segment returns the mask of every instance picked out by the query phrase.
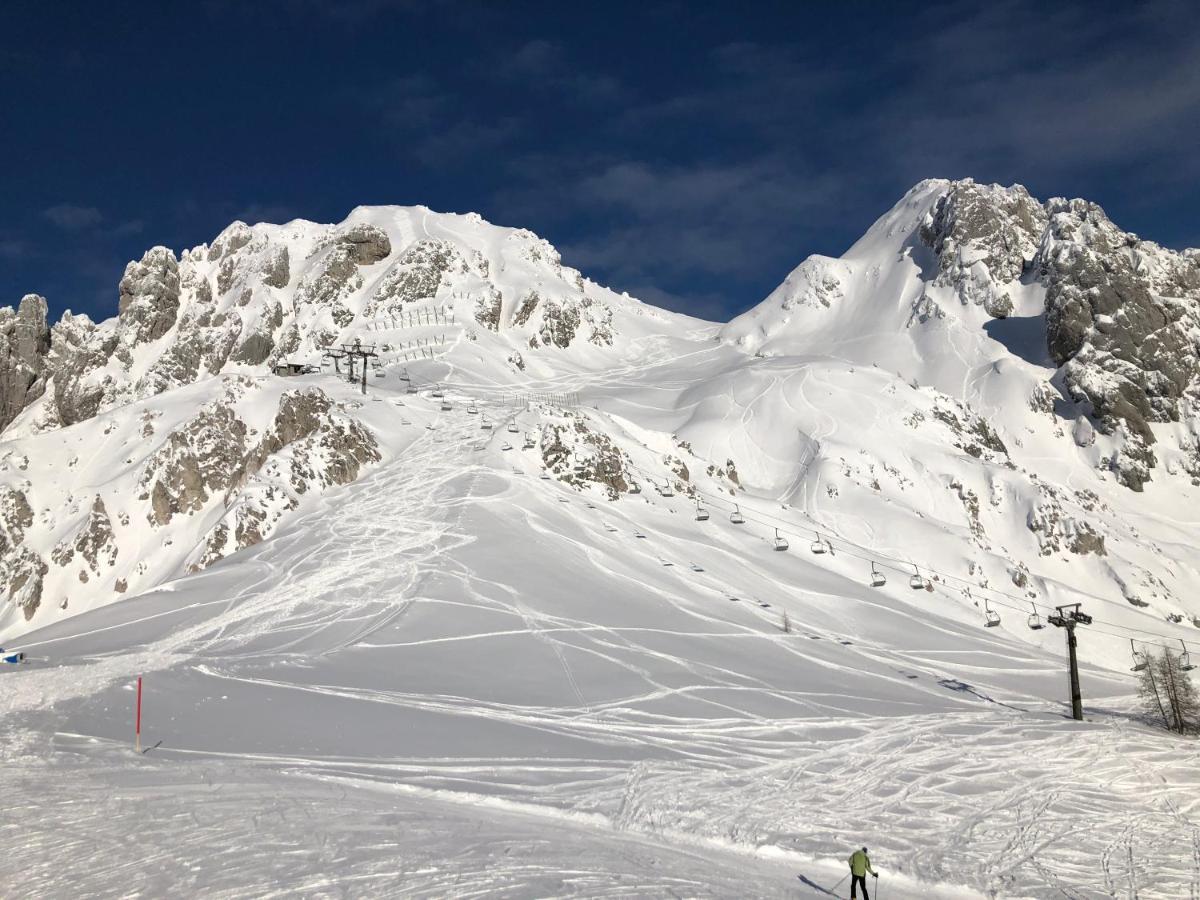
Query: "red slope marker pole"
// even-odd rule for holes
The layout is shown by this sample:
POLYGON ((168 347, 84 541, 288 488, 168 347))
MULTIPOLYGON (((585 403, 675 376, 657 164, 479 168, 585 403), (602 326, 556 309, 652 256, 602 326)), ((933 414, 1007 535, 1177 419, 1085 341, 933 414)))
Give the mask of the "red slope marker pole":
POLYGON ((141 721, 142 697, 142 678, 140 675, 137 680, 136 718, 135 727, 135 747, 137 752, 141 753, 140 743, 141 721))

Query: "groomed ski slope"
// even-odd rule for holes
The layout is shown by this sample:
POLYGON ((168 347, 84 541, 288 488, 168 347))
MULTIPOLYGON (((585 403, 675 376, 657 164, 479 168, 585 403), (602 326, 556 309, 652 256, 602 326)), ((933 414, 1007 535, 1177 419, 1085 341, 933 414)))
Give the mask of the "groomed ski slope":
MULTIPOLYGON (((884 875, 884 897, 1196 897, 1200 894, 1195 745, 1146 729, 1130 718, 1132 681, 1117 659, 1085 655, 1083 679, 1089 722, 1064 720, 1065 678, 1061 632, 1020 633, 1021 622, 984 630, 978 610, 943 592, 912 592, 898 576, 882 589, 867 587, 861 562, 842 555, 811 555, 803 542, 777 554, 763 528, 732 525, 722 510, 700 523, 687 497, 626 496, 616 503, 541 477, 540 456, 505 444, 510 419, 526 430, 556 410, 507 404, 467 367, 437 366, 456 408, 404 394, 390 377, 359 413, 389 446, 390 457, 355 484, 329 493, 272 540, 165 588, 22 636, 30 665, 0 673, 0 787, 6 804, 0 877, 25 897, 158 895, 179 890, 209 896, 829 896, 853 847, 866 843, 884 875), (145 676, 144 756, 131 753, 132 681, 145 676), (497 428, 485 433, 462 405, 471 396, 497 428)), ((717 347, 607 375, 534 386, 578 391, 587 414, 643 439, 677 414, 694 367, 719 368, 727 351, 717 347)), ((739 497, 748 516, 794 515, 768 500, 739 497)), ((324 378, 322 386, 351 400, 351 389, 324 378)))

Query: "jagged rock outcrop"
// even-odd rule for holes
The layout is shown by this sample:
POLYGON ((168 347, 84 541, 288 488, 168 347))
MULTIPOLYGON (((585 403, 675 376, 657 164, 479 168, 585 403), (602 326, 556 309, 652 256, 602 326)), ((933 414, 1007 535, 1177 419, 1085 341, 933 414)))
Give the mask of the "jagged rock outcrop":
POLYGON ((938 199, 920 226, 920 236, 937 256, 939 268, 934 284, 951 286, 963 304, 979 304, 992 316, 1002 318, 1012 313, 1013 305, 1005 286, 1019 279, 1035 255, 1047 216, 1041 205, 1020 185, 1005 189, 995 185, 980 185, 968 180, 953 183, 938 199))
POLYGON ((47 322, 47 303, 40 295, 29 294, 22 299, 16 312, 9 308, 0 308, 0 430, 7 426, 28 404, 41 395, 45 388, 46 357, 50 347, 50 332, 47 322))
MULTIPOLYGON (((79 555, 93 575, 99 575, 103 569, 113 566, 118 556, 118 549, 115 543, 113 527, 103 500, 98 494, 94 500, 88 516, 75 533, 64 538, 51 553, 52 562, 60 566, 68 566, 79 555)), ((80 581, 86 582, 88 578, 87 571, 80 570, 80 581)))
POLYGON ((213 494, 224 493, 234 483, 246 452, 247 427, 230 406, 218 401, 208 405, 183 426, 173 432, 164 444, 147 461, 140 480, 141 498, 151 500, 150 524, 160 527, 169 523, 174 516, 195 511, 203 506, 213 494))
POLYGON ((1047 284, 1046 311, 1048 347, 1056 363, 1063 366, 1066 386, 1075 399, 1090 403, 1097 418, 1110 429, 1122 421, 1148 445, 1156 440, 1147 423, 1179 420, 1182 398, 1200 370, 1200 265, 1193 256, 1183 256, 1143 242, 1115 227, 1099 206, 1083 201, 1052 200, 1048 205, 1051 223, 1038 258, 1047 284), (1157 293, 1164 288, 1178 292, 1174 297, 1157 293))
POLYGON ((365 315, 372 318, 399 314, 405 304, 412 304, 424 298, 435 298, 441 289, 450 285, 450 273, 467 273, 466 262, 454 247, 446 241, 423 238, 404 250, 375 288, 365 310, 365 315))
POLYGON ((122 339, 118 353, 127 361, 132 346, 156 340, 164 335, 174 326, 179 308, 180 294, 179 265, 174 253, 165 247, 157 246, 148 251, 139 262, 129 262, 119 285, 118 317, 120 322, 122 339))
POLYGON ((366 224, 359 224, 348 229, 339 236, 339 241, 351 250, 351 258, 359 265, 370 265, 385 259, 391 252, 391 245, 387 234, 380 228, 366 224))
POLYGON ((52 368, 54 372, 54 405, 58 420, 62 425, 70 425, 93 417, 104 403, 114 395, 117 384, 115 374, 105 370, 108 361, 115 351, 117 340, 115 331, 102 332, 86 315, 72 315, 67 312, 52 330, 52 368))

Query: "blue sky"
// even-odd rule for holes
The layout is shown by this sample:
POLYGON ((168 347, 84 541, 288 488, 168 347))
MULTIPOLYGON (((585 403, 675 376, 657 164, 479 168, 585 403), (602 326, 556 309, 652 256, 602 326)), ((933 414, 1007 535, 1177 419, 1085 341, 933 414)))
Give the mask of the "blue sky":
POLYGON ((756 303, 809 253, 839 254, 914 183, 928 176, 1025 183, 1037 196, 1083 196, 1101 203, 1119 225, 1172 247, 1200 245, 1200 24, 1187 3, 828 3, 454 3, 389 0, 80 4, 6 0, 0 12, 0 305, 33 291, 46 295, 55 314, 66 308, 103 318, 116 313, 117 284, 125 262, 160 242, 177 250, 211 240, 231 219, 339 221, 356 204, 420 204, 447 211, 477 211, 496 223, 529 227, 559 246, 566 261, 598 280, 656 303, 710 318, 726 318, 756 303))

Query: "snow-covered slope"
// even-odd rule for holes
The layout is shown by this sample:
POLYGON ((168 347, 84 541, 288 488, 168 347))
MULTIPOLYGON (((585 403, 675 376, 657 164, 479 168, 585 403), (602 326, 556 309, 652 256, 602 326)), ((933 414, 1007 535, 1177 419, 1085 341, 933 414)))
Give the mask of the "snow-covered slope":
POLYGON ((928 182, 916 187, 841 259, 809 258, 763 304, 723 328, 654 310, 583 280, 532 235, 420 209, 360 208, 342 225, 235 226, 178 262, 179 302, 168 328, 153 254, 126 274, 121 315, 74 344, 61 323, 39 338, 37 301, 10 315, 7 383, 24 391, 2 449, 4 565, 40 573, 40 604, 13 588, 0 642, 30 655, 28 665, 0 672, 0 791, 39 812, 16 831, 0 874, 27 873, 44 853, 68 864, 33 872, 32 894, 53 895, 72 876, 102 893, 178 886, 227 897, 280 892, 406 894, 829 896, 851 847, 869 843, 890 897, 1182 895, 1200 890, 1193 749, 1137 722, 1129 650, 1193 637, 1200 614, 1195 501, 1186 440, 1196 427, 1191 383, 1176 390, 1196 348, 1172 343, 1195 308, 1186 297, 1195 259, 1122 237, 1094 207, 965 182, 928 182), (356 339, 379 344, 385 362, 366 394, 329 370, 287 379, 266 374, 273 360, 320 363, 323 347, 356 339), (1062 631, 1028 626, 1066 602, 1082 602, 1096 623, 1079 631, 1088 723, 1066 722, 1062 631), (133 677, 148 683, 147 757, 124 756, 133 677), (133 797, 152 804, 161 823, 132 851, 115 838, 133 797), (1136 364, 1112 333, 1174 307, 1138 345, 1162 350, 1136 364), (1099 264, 1122 309, 1076 308, 1099 264), (196 333, 205 348, 233 346, 219 364, 172 368, 196 333), (69 388, 68 347, 109 356, 69 388), (422 841, 394 836, 397 822, 420 822, 422 841), (298 852, 295 868, 278 869, 279 847, 298 852), (209 340, 237 318, 238 340, 209 340), (255 363, 234 357, 257 334, 255 363), (74 796, 106 799, 81 816, 74 796), (92 831, 108 838, 89 850, 77 836, 92 831), (71 397, 96 399, 77 420, 71 397))

